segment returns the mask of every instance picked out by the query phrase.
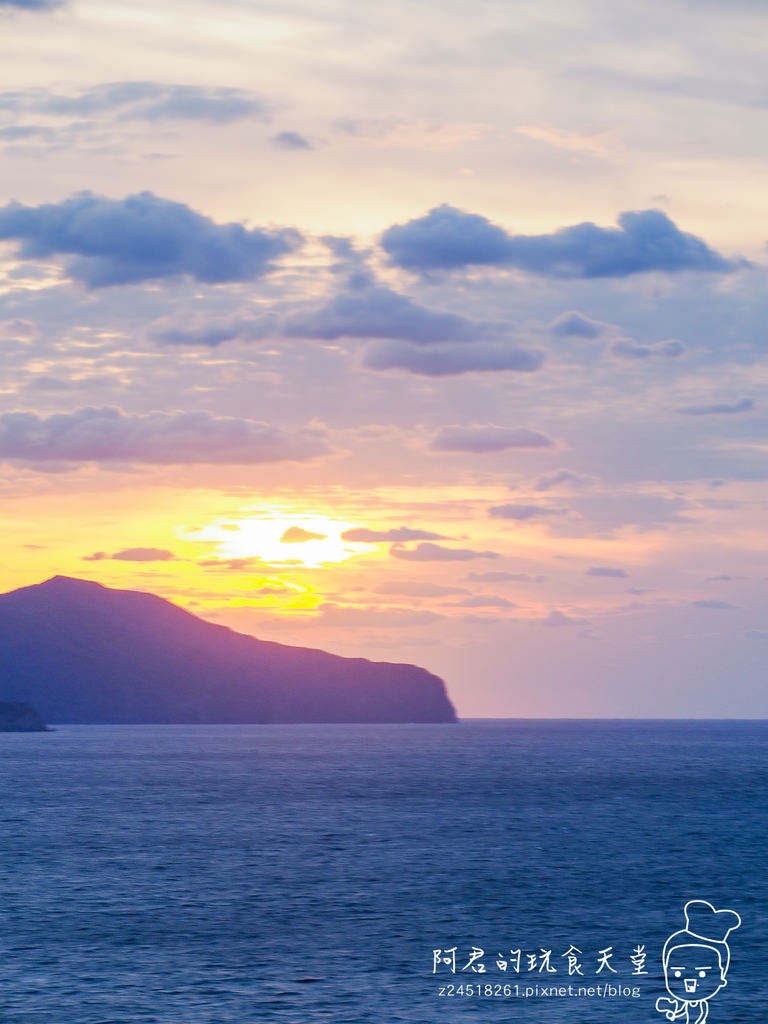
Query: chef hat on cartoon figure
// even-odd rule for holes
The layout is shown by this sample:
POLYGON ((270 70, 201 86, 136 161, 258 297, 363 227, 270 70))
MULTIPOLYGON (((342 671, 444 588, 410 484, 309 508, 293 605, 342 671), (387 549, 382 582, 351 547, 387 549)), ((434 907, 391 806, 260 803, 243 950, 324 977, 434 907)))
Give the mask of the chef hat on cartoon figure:
POLYGON ((666 969, 671 951, 679 946, 694 945, 705 945, 713 949, 718 953, 722 967, 722 976, 724 980, 730 961, 730 951, 727 939, 730 932, 741 926, 741 918, 736 912, 729 910, 717 910, 708 902, 701 900, 687 902, 684 909, 686 927, 670 936, 666 941, 663 950, 663 964, 666 969))

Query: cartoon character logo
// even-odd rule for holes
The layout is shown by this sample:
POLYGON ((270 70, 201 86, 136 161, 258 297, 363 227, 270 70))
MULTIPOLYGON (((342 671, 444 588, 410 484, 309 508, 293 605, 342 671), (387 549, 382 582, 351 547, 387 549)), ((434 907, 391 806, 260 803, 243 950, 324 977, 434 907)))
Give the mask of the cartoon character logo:
POLYGON ((694 900, 684 905, 685 928, 674 933, 665 941, 662 957, 667 990, 672 998, 660 997, 656 1003, 656 1009, 670 1021, 683 1021, 687 1024, 705 1024, 709 1010, 709 1000, 727 984, 726 976, 730 961, 728 935, 742 924, 740 916, 732 910, 716 910, 708 901, 694 900))

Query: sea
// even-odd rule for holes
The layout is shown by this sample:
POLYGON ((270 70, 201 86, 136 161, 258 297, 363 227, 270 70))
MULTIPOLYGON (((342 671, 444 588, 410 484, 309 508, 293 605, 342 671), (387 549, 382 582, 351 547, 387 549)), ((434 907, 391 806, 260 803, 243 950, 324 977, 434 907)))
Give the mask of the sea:
POLYGON ((465 1021, 593 1024, 666 1021, 655 1002, 666 996, 661 959, 665 938, 684 927, 684 906, 695 899, 738 913, 742 924, 730 933, 727 984, 710 1000, 708 1024, 765 1023, 768 1012, 768 721, 465 720, 441 725, 61 726, 46 734, 0 734, 0 1021, 10 1024, 399 1024, 446 1024, 465 1021))

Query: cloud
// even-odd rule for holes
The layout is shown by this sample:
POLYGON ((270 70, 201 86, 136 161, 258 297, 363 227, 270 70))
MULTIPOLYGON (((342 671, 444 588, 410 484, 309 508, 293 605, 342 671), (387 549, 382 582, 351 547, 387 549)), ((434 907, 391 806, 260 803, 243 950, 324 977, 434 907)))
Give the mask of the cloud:
POLYGON ((537 350, 521 348, 511 345, 477 343, 464 347, 419 348, 399 342, 387 342, 371 346, 366 353, 362 364, 367 368, 380 370, 401 369, 426 376, 437 377, 455 375, 473 372, 505 371, 532 372, 538 370, 544 361, 544 354, 537 350))
POLYGON ((422 217, 387 229, 381 237, 381 245, 393 264, 411 270, 453 269, 480 264, 504 264, 508 259, 509 235, 502 229, 481 216, 464 212, 443 203, 422 217))
POLYGON ((511 608, 518 607, 515 603, 501 596, 491 595, 474 595, 453 603, 444 606, 449 607, 496 607, 500 608, 507 607, 511 608))
POLYGON ((341 534, 341 539, 348 542, 367 543, 392 542, 401 542, 421 540, 425 541, 450 539, 443 535, 428 531, 406 527, 393 528, 385 531, 360 527, 347 530, 341 534))
POLYGON ((760 640, 768 640, 768 631, 756 630, 751 630, 744 633, 745 637, 749 639, 760 640))
POLYGON ((274 332, 276 326, 271 318, 266 317, 261 320, 250 318, 235 320, 205 322, 190 326, 155 327, 146 334, 149 340, 162 344, 177 345, 204 346, 214 348, 228 341, 244 338, 255 340, 263 338, 274 332))
POLYGON ((33 10, 48 10, 60 6, 65 0, 0 0, 0 9, 4 7, 10 7, 33 10))
POLYGON ((206 559, 196 562, 201 567, 207 569, 215 569, 233 571, 244 571, 251 572, 257 569, 273 570, 273 564, 264 562, 259 558, 254 556, 252 557, 247 557, 223 559, 206 559))
POLYGON ((693 607, 716 610, 726 610, 733 609, 735 606, 725 601, 713 599, 703 599, 694 601, 692 603, 693 607))
POLYGON ((7 142, 14 143, 24 140, 35 139, 51 139, 54 134, 52 130, 44 127, 28 125, 11 125, 0 128, 0 140, 7 142))
POLYGON ((75 378, 67 376, 57 376, 52 374, 36 373, 27 378, 25 385, 27 389, 54 392, 60 392, 80 390, 94 386, 99 387, 116 382, 107 375, 86 375, 75 378))
MULTIPOLYGON (((226 124, 249 117, 264 117, 268 112, 268 105, 249 91, 237 88, 213 87, 145 81, 123 81, 97 85, 73 94, 63 94, 39 87, 21 92, 0 93, 0 108, 16 112, 82 118, 108 114, 121 120, 144 120, 152 122, 167 120, 200 121, 218 124, 226 124)), ((29 3, 17 6, 44 6, 29 3)))
POLYGON ((84 556, 83 561, 97 561, 105 559, 138 562, 163 561, 175 560, 176 556, 170 550, 148 547, 144 547, 124 549, 113 554, 108 554, 104 552, 97 552, 88 556, 84 556))
POLYGON ((160 198, 147 191, 117 201, 85 191, 58 203, 29 207, 13 201, 0 209, 0 239, 19 240, 19 258, 38 261, 60 255, 66 256, 65 269, 70 276, 92 288, 184 276, 209 284, 256 279, 272 270, 274 260, 296 249, 302 237, 293 229, 249 229, 238 223, 218 224, 181 203, 160 198))
POLYGON ((588 494, 574 494, 568 499, 572 510, 586 520, 590 529, 602 533, 609 533, 627 526, 634 526, 642 530, 665 529, 671 524, 690 521, 683 511, 688 507, 686 499, 638 491, 614 492, 601 491, 588 494))
POLYGON ((569 470, 562 469, 549 474, 544 475, 535 482, 534 487, 535 491, 547 491, 562 484, 569 484, 575 486, 582 486, 594 482, 596 478, 586 474, 575 473, 569 470))
POLYGON ((628 578, 628 573, 623 568, 606 566, 590 567, 585 572, 586 575, 596 577, 619 578, 628 578))
POLYGON ((577 311, 571 311, 562 314, 547 325, 547 329, 555 335, 569 337, 573 336, 588 339, 594 339, 603 333, 606 325, 590 319, 577 311))
POLYGON ((400 147, 417 149, 421 152, 428 150, 448 150, 475 140, 488 133, 489 125, 482 123, 448 122, 440 123, 399 119, 375 119, 363 120, 351 118, 339 118, 334 126, 339 133, 370 145, 382 146, 389 150, 400 147))
MULTIPOLYGON (((539 369, 544 360, 544 352, 517 346, 509 341, 479 342, 473 339, 499 335, 509 329, 504 325, 474 320, 455 314, 431 310, 388 288, 375 285, 367 272, 363 269, 348 276, 348 288, 324 304, 289 316, 281 324, 276 316, 232 318, 209 322, 193 321, 181 327, 176 324, 156 327, 147 335, 151 340, 172 344, 216 346, 233 339, 258 339, 279 334, 288 337, 336 340, 340 338, 385 339, 382 343, 368 347, 362 366, 371 369, 402 369, 429 376, 445 376, 475 371, 508 370, 530 372, 539 369)), ((348 263, 357 256, 347 239, 327 236, 323 239, 343 261, 343 269, 348 270, 348 263)))
POLYGON ((471 581, 486 582, 500 582, 511 581, 534 582, 541 582, 544 577, 532 577, 526 573, 514 573, 506 571, 489 571, 485 572, 470 572, 466 578, 471 581))
POLYGON ((297 593, 296 589, 280 585, 266 585, 252 591, 252 595, 265 596, 269 596, 286 595, 295 597, 297 593))
POLYGON ((36 330, 35 326, 31 321, 18 318, 8 320, 0 321, 0 338, 7 340, 20 341, 24 342, 32 340, 36 335, 36 330))
POLYGON ((394 608, 366 607, 349 607, 327 602, 318 607, 317 616, 326 626, 356 629, 365 627, 390 629, 409 628, 429 626, 445 617, 431 611, 394 608))
POLYGON ((418 344, 429 344, 437 342, 468 342, 489 331, 489 325, 480 324, 457 314, 434 311, 418 304, 408 297, 386 287, 371 285, 364 276, 360 285, 337 295, 329 302, 311 312, 297 315, 287 320, 283 329, 287 336, 334 340, 345 337, 360 338, 398 339, 418 344))
POLYGON ((733 403, 725 403, 684 407, 677 409, 678 413, 695 416, 722 415, 737 414, 753 410, 755 406, 754 400, 746 398, 733 403))
POLYGON ((394 265, 413 271, 448 270, 481 265, 516 267, 529 273, 564 278, 624 277, 646 271, 680 272, 693 270, 725 273, 746 265, 743 261, 732 262, 719 255, 696 236, 683 232, 660 210, 628 211, 618 215, 618 227, 603 227, 587 222, 564 228, 550 234, 529 236, 513 235, 485 218, 444 204, 431 210, 425 216, 388 228, 381 237, 381 245, 394 265))
POLYGON ((421 582, 415 581, 389 581, 378 585, 375 589, 375 593, 386 595, 399 595, 417 597, 436 597, 467 593, 466 588, 441 585, 425 581, 421 582))
POLYGON ((571 616, 557 609, 552 609, 544 620, 540 620, 542 625, 548 627, 560 627, 583 626, 588 624, 587 620, 583 618, 571 616))
POLYGON ((543 433, 525 428, 505 428, 493 426, 472 426, 466 427, 457 426, 442 428, 431 442, 430 448, 437 451, 481 453, 496 452, 519 448, 550 448, 554 446, 553 440, 543 433))
POLYGON ((655 357, 668 358, 677 358, 685 354, 686 349, 682 342, 675 340, 671 340, 650 344, 643 344, 632 339, 620 339, 611 345, 610 350, 613 355, 623 359, 640 361, 655 357))
POLYGON ((291 526, 283 534, 280 539, 282 543, 301 543, 313 540, 320 540, 324 539, 328 536, 305 530, 299 527, 291 526))
POLYGON ((0 414, 0 458, 33 463, 48 462, 76 463, 83 462, 132 462, 152 464, 197 463, 248 464, 286 460, 305 460, 327 452, 326 443, 313 431, 291 435, 259 421, 214 416, 206 412, 154 413, 143 415, 129 415, 114 407, 87 408, 43 417, 29 411, 0 414))
POLYGON ((393 545, 390 549, 390 555, 401 560, 414 561, 463 561, 484 558, 494 559, 499 557, 497 553, 489 551, 476 551, 468 549, 449 549, 433 543, 420 543, 413 549, 406 549, 400 544, 393 545))
POLYGON ((493 517, 520 521, 524 521, 544 516, 567 514, 568 509, 552 508, 540 505, 511 503, 505 505, 490 507, 489 514, 493 517))
POLYGON ((309 150, 313 148, 310 142, 304 136, 297 132, 293 131, 283 131, 271 137, 270 142, 277 148, 292 150, 309 150))
POLYGON ((605 154, 612 146, 614 133, 610 131, 581 131, 565 130, 543 126, 525 125, 514 129, 518 133, 539 142, 544 142, 555 147, 570 150, 591 152, 597 154, 605 154))

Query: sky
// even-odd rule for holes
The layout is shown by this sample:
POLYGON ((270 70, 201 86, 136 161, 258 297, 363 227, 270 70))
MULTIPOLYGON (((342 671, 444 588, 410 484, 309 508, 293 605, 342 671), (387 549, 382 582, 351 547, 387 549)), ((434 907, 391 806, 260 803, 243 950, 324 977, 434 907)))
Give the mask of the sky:
POLYGON ((0 513, 3 592, 62 574, 159 594, 202 617, 264 639, 385 661, 414 662, 442 676, 462 717, 767 717, 767 504, 768 138, 768 15, 763 0, 651 0, 641 5, 620 0, 410 0, 370 6, 343 0, 0 1, 0 353, 0 513))

